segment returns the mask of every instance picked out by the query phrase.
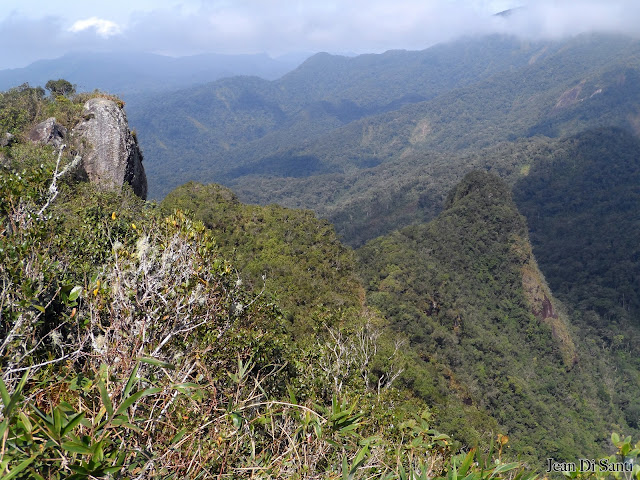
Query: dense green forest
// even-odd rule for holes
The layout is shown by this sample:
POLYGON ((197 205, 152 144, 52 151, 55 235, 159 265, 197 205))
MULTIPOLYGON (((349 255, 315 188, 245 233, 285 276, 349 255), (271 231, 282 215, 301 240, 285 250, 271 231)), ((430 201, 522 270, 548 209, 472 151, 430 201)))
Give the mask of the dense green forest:
POLYGON ((72 169, 74 153, 30 141, 28 131, 50 116, 70 131, 82 118, 82 105, 94 95, 118 99, 97 91, 79 94, 66 80, 46 83, 47 90, 26 84, 0 94, 0 371, 0 478, 408 478, 531 479, 545 472, 548 458, 566 462, 612 455, 610 461, 638 457, 640 446, 630 444, 640 433, 640 329, 639 179, 637 40, 592 34, 555 42, 529 43, 507 37, 465 40, 417 52, 394 52, 350 58, 319 54, 277 81, 241 76, 127 105, 145 154, 152 194, 167 196, 159 203, 141 201, 127 186, 116 192, 98 188, 72 169))
POLYGON ((464 400, 491 413, 499 425, 514 438, 513 448, 533 459, 542 450, 552 457, 570 459, 595 449, 603 439, 595 432, 625 424, 622 408, 612 409, 610 399, 617 394, 617 385, 602 385, 603 394, 598 398, 590 394, 594 378, 607 378, 614 375, 614 369, 595 362, 584 346, 590 341, 570 324, 565 308, 554 299, 531 253, 525 220, 518 212, 505 183, 488 173, 472 172, 448 196, 445 210, 432 222, 407 228, 372 241, 358 250, 369 302, 383 312, 395 330, 408 334, 413 349, 431 362, 446 365, 450 372, 450 382, 458 387, 451 394, 463 395, 464 400))
POLYGON ((631 392, 638 386, 638 350, 640 346, 638 315, 640 311, 640 260, 638 252, 640 198, 638 188, 640 165, 640 141, 626 131, 608 128, 591 131, 557 142, 553 156, 541 157, 529 173, 515 184, 514 192, 519 208, 528 218, 534 250, 554 292, 575 309, 574 323, 590 336, 590 350, 604 349, 610 352, 616 366, 616 374, 609 377, 609 385, 614 388, 609 397, 602 392, 598 394, 623 410, 630 425, 638 429, 640 412, 636 394, 631 392))
POLYGON ((338 241, 333 228, 328 222, 319 220, 309 211, 288 209, 274 205, 266 207, 241 204, 230 190, 214 184, 206 186, 190 182, 170 193, 160 205, 167 214, 176 209, 189 210, 214 234, 220 250, 239 270, 243 280, 255 291, 265 290, 265 294, 278 304, 295 331, 299 332, 301 342, 306 334, 313 333, 316 321, 330 325, 353 321, 353 317, 365 316, 363 301, 364 291, 356 272, 354 253, 338 241), (310 318, 316 319, 312 324, 310 318))
POLYGON ((69 129, 81 120, 83 102, 102 93, 75 95, 72 89, 46 95, 43 89, 25 85, 2 94, 0 101, 5 138, 0 169, 1 334, 0 355, 0 470, 2 478, 360 478, 444 478, 458 474, 475 478, 534 478, 533 468, 511 461, 504 435, 495 444, 490 423, 485 424, 487 443, 477 444, 473 438, 452 438, 435 428, 443 419, 435 406, 398 380, 415 356, 401 348, 379 313, 367 306, 356 272, 353 252, 339 243, 330 225, 307 212, 241 205, 224 187, 188 185, 159 207, 141 200, 126 185, 120 192, 99 188, 69 170, 74 155, 48 145, 31 142, 26 135, 32 126, 52 114, 69 129), (188 200, 205 222, 175 207, 188 200), (217 196, 210 210, 197 200, 217 196))
MULTIPOLYGON (((421 102, 499 72, 526 65, 535 49, 513 39, 496 36, 479 43, 473 39, 463 40, 453 44, 438 46, 419 52, 392 51, 382 55, 367 55, 350 58, 321 54, 312 57, 292 72, 273 82, 253 77, 235 77, 190 89, 130 103, 129 112, 132 124, 145 139, 143 146, 156 161, 148 169, 156 190, 150 194, 157 197, 166 195, 170 189, 196 177, 219 182, 226 176, 245 175, 247 170, 237 168, 248 164, 254 169, 265 163, 269 166, 271 175, 286 176, 295 171, 307 169, 304 164, 314 159, 287 151, 302 141, 322 136, 356 120, 398 110, 404 105, 421 102)), ((322 173, 331 167, 321 160, 310 173, 322 173)), ((365 157, 358 162, 366 166, 371 162, 365 157)))
POLYGON ((256 175, 244 177, 234 182, 234 190, 243 198, 250 198, 261 204, 273 202, 297 208, 312 208, 318 215, 331 221, 343 240, 353 246, 360 246, 368 240, 413 223, 431 221, 441 211, 448 192, 472 169, 488 170, 500 176, 510 184, 515 183, 539 158, 550 155, 553 151, 554 141, 545 137, 538 136, 513 142, 500 142, 494 146, 461 154, 427 151, 414 153, 376 166, 349 172, 318 175, 302 178, 287 178, 265 177, 256 175))
MULTIPOLYGON (((534 43, 501 36, 465 39, 416 52, 391 51, 381 55, 367 55, 350 58, 318 54, 292 72, 273 82, 253 77, 237 77, 128 104, 131 123, 141 134, 143 149, 156 160, 148 165, 152 197, 159 198, 187 180, 215 181, 234 188, 247 181, 273 180, 275 193, 284 189, 292 178, 333 174, 346 175, 391 161, 438 152, 452 153, 492 146, 499 142, 540 135, 555 137, 578 133, 586 128, 612 125, 636 129, 639 44, 635 39, 593 34, 563 40, 534 43)), ((240 198, 244 201, 258 202, 261 190, 250 185, 240 198)), ((296 194, 287 199, 286 206, 294 206, 296 194)), ((316 209, 310 202, 303 207, 316 209)))
POLYGON ((357 252, 370 307, 364 307, 352 255, 337 241, 331 228, 308 212, 273 206, 244 205, 225 187, 189 183, 175 190, 161 203, 164 210, 190 207, 216 237, 221 252, 231 255, 254 290, 278 296, 292 333, 302 341, 314 330, 309 318, 321 319, 327 325, 358 323, 358 318, 371 318, 376 325, 390 328, 409 349, 396 360, 402 367, 395 384, 438 410, 434 423, 467 448, 490 443, 496 432, 508 433, 512 437, 511 451, 532 465, 541 465, 540 452, 565 461, 605 449, 608 438, 599 433, 623 427, 628 432, 623 402, 613 401, 620 383, 602 386, 599 398, 589 398, 594 376, 606 378, 614 376, 614 366, 593 359, 587 347, 597 336, 585 338, 577 334, 564 309, 553 297, 533 258, 524 219, 518 214, 507 185, 494 176, 478 172, 467 176, 449 195, 446 210, 432 222, 377 239, 357 252), (371 306, 383 313, 375 318, 371 306))
MULTIPOLYGON (((279 157, 283 163, 313 159, 316 171, 301 178, 297 175, 261 172, 259 162, 255 173, 231 178, 218 170, 211 172, 237 191, 243 201, 265 203, 274 201, 288 206, 312 209, 332 221, 345 241, 356 246, 380 234, 411 223, 413 219, 429 220, 440 210, 445 193, 472 168, 488 168, 510 181, 531 164, 531 156, 537 156, 540 149, 553 150, 552 140, 602 126, 616 126, 637 132, 637 110, 640 100, 637 89, 637 67, 626 66, 638 54, 627 51, 628 58, 612 47, 610 58, 594 57, 579 49, 580 43, 549 58, 541 59, 514 72, 499 74, 484 82, 443 94, 430 101, 408 106, 391 113, 364 118, 302 145, 281 151, 279 157), (369 208, 383 213, 375 223, 367 212, 369 208), (583 60, 573 69, 565 67, 576 57, 583 60)), ((595 47, 587 42, 583 49, 595 47)))

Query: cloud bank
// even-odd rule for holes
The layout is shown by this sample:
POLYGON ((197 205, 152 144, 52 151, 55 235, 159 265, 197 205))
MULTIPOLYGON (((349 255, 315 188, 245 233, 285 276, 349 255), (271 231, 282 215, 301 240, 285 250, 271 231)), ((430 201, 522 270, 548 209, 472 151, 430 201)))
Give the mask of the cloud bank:
POLYGON ((69 29, 70 32, 75 33, 93 29, 97 35, 103 38, 107 38, 121 33, 121 27, 114 22, 96 17, 92 17, 90 18, 76 21, 69 29))
POLYGON ((554 38, 591 31, 601 31, 640 35, 640 2, 633 0, 540 0, 507 16, 495 16, 491 14, 514 4, 505 0, 394 0, 351 0, 347 2, 333 0, 296 2, 288 0, 210 0, 129 14, 123 20, 117 11, 110 20, 105 15, 74 19, 51 16, 39 19, 28 18, 15 13, 0 22, 0 44, 5 45, 0 67, 22 66, 38 58, 54 58, 73 50, 110 50, 143 51, 174 55, 185 55, 205 52, 228 53, 254 53, 265 52, 276 55, 294 51, 365 52, 379 52, 391 49, 420 49, 464 35, 484 34, 496 32, 534 38, 554 38))

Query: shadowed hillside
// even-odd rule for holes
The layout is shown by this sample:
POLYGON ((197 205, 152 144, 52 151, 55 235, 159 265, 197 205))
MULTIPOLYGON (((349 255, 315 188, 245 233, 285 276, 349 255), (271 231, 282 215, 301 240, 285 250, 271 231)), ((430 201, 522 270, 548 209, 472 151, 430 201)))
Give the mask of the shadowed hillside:
MULTIPOLYGON (((410 345, 428 365, 439 365, 447 373, 446 400, 455 397, 488 413, 496 419, 499 430, 513 439, 513 448, 534 462, 543 461, 536 456, 542 451, 554 458, 572 459, 581 452, 598 450, 606 439, 600 432, 624 423, 622 409, 610 410, 606 397, 594 398, 590 393, 592 379, 613 375, 613 368, 593 360, 586 341, 570 323, 564 307, 554 299, 532 255, 524 219, 517 211, 506 184, 494 176, 473 171, 448 196, 445 210, 432 222, 407 228, 372 241, 358 250, 370 304, 380 308, 393 329, 409 336, 410 345)), ((420 372, 407 372, 406 379, 419 395, 434 395, 435 388, 419 384, 420 372)), ((617 394, 615 386, 603 386, 608 396, 617 394)))

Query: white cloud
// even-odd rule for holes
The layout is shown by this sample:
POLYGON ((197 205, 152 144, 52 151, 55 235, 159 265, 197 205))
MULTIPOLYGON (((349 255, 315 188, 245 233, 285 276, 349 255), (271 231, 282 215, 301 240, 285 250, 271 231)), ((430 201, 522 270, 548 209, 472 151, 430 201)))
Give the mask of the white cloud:
POLYGON ((114 22, 96 17, 92 17, 90 18, 76 21, 69 29, 70 32, 76 33, 92 29, 100 36, 104 38, 108 38, 121 33, 122 31, 120 26, 114 22))
POLYGON ((179 6, 137 14, 131 18, 128 43, 171 54, 180 54, 210 51, 225 53, 251 53, 264 52, 279 54, 289 51, 378 52, 390 49, 422 49, 439 42, 450 40, 459 36, 497 32, 537 38, 544 38, 598 31, 640 34, 640 2, 636 0, 352 0, 342 2, 333 0, 294 2, 290 0, 207 0, 188 9, 179 6), (519 10, 510 17, 493 17, 494 13, 527 3, 531 6, 519 10))
POLYGON ((63 18, 59 15, 37 18, 14 13, 0 20, 0 45, 12 45, 0 55, 0 68, 25 64, 38 58, 49 58, 74 50, 132 50, 179 55, 207 52, 228 53, 256 53, 265 52, 276 55, 293 51, 366 52, 379 52, 391 49, 420 49, 464 35, 500 32, 535 38, 546 38, 592 31, 616 32, 640 36, 640 1, 634 0, 303 0, 160 0, 152 5, 152 0, 129 0, 129 4, 141 5, 146 8, 122 10, 125 0, 116 0, 106 3, 84 2, 85 7, 76 18, 63 18), (508 17, 492 17, 495 12, 529 3, 528 7, 520 9, 508 17))

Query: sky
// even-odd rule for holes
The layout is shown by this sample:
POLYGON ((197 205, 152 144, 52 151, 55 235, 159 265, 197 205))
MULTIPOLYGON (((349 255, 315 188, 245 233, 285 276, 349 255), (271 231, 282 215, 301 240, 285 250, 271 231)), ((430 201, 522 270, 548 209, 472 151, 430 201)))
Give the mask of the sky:
POLYGON ((497 32, 537 38, 566 36, 594 30, 623 33, 640 36, 640 0, 308 0, 32 0, 0 0, 0 69, 23 67, 36 60, 56 58, 72 51, 135 51, 177 56, 204 53, 266 53, 274 57, 291 52, 375 53, 393 49, 419 50, 460 36, 497 32), (521 6, 510 17, 494 16, 497 12, 521 6))

